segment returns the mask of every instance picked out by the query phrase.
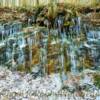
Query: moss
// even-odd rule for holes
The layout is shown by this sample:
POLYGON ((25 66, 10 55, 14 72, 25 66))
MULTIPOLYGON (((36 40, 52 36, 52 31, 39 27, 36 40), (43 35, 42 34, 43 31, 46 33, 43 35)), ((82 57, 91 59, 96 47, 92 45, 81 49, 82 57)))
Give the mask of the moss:
POLYGON ((31 73, 32 71, 32 67, 30 66, 28 66, 25 68, 25 72, 27 72, 31 73))
POLYGON ((71 66, 70 61, 66 61, 68 62, 65 62, 65 64, 64 68, 65 72, 67 72, 71 71, 71 66))
POLYGON ((24 65, 18 65, 17 70, 17 71, 21 71, 21 72, 25 71, 25 69, 24 65))
POLYGON ((100 74, 95 74, 94 77, 94 82, 95 86, 97 86, 100 90, 100 74))
POLYGON ((88 56, 87 55, 84 59, 83 67, 84 65, 86 69, 87 68, 90 68, 94 65, 93 60, 94 59, 92 59, 88 56))
POLYGON ((27 67, 29 66, 25 67, 25 66, 21 64, 22 65, 18 65, 17 70, 17 71, 24 72, 31 72, 32 71, 32 67, 31 66, 27 67))

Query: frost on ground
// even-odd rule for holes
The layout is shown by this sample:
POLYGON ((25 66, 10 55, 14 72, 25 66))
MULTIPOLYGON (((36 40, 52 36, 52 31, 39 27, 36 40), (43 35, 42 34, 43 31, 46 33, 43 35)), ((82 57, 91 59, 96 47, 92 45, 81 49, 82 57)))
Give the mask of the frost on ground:
MULTIPOLYGON (((65 90, 61 90, 62 86, 62 81, 61 83, 60 75, 58 74, 54 74, 47 76, 40 78, 42 77, 39 77, 35 79, 33 78, 31 74, 28 73, 28 74, 23 73, 14 71, 13 72, 5 68, 0 67, 0 100, 88 100, 86 99, 91 100, 95 100, 90 98, 94 98, 96 99, 97 92, 96 89, 94 94, 90 92, 91 93, 84 91, 83 90, 84 95, 86 95, 84 99, 84 97, 80 97, 79 95, 72 93, 68 92, 70 91, 65 90)), ((99 100, 99 96, 97 96, 97 100, 99 100)), ((66 83, 67 85, 67 80, 66 83)))

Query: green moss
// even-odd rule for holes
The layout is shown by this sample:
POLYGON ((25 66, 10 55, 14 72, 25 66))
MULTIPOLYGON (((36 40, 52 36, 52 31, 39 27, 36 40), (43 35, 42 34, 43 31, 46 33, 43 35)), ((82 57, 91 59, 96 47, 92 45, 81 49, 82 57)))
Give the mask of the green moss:
POLYGON ((95 74, 94 77, 94 83, 100 90, 100 74, 95 74))
POLYGON ((23 65, 18 65, 17 70, 18 71, 24 72, 25 70, 25 66, 23 65))
POLYGON ((30 66, 25 67, 24 65, 20 65, 17 67, 17 71, 24 72, 29 72, 29 74, 32 70, 32 67, 30 66))
POLYGON ((25 71, 30 73, 32 71, 32 67, 31 66, 27 66, 25 69, 25 71))

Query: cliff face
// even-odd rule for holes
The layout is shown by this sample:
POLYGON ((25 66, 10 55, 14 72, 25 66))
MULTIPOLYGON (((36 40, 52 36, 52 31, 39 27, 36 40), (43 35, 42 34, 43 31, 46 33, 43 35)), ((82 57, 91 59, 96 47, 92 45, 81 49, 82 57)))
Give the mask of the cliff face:
POLYGON ((100 0, 0 0, 0 6, 6 7, 4 6, 8 7, 12 7, 21 6, 26 6, 24 7, 29 6, 34 6, 41 5, 41 4, 45 5, 51 2, 58 3, 69 3, 77 5, 77 4, 84 5, 94 5, 96 3, 100 3, 100 0))

